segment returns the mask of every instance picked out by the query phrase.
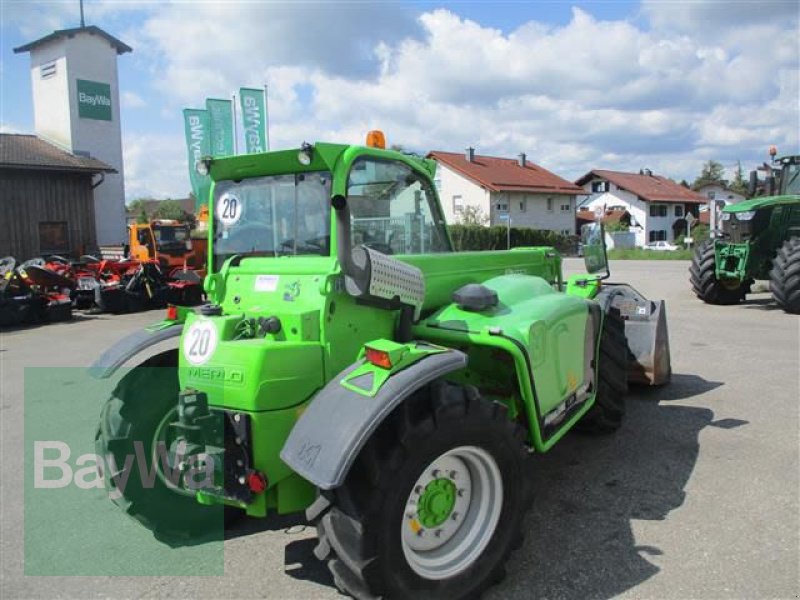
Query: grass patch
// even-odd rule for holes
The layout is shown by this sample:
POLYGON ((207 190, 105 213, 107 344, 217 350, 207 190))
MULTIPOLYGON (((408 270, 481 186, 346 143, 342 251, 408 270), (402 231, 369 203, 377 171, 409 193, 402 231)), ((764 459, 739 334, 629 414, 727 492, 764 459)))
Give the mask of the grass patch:
POLYGON ((693 250, 689 249, 681 249, 673 251, 659 251, 637 248, 619 249, 615 248, 608 251, 608 258, 615 260, 691 260, 693 256, 693 250))

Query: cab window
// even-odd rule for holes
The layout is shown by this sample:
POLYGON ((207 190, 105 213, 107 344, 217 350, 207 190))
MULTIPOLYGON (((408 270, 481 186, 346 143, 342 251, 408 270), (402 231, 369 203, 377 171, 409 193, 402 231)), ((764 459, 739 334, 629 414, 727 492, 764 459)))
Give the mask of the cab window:
POLYGON ((351 239, 354 246, 361 244, 386 254, 425 254, 451 251, 449 239, 446 234, 446 226, 431 186, 427 179, 402 162, 363 157, 354 162, 348 178, 348 203, 351 214, 351 239))

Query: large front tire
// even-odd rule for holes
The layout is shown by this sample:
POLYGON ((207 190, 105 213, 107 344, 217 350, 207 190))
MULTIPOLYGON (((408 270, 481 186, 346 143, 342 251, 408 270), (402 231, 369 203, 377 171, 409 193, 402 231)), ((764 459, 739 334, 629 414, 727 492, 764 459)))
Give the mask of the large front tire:
POLYGON ((626 411, 626 396, 628 392, 628 371, 629 351, 625 331, 625 325, 617 308, 610 308, 603 321, 603 330, 600 337, 597 395, 594 404, 576 425, 577 430, 584 432, 602 434, 615 432, 621 425, 626 411))
POLYGON ((800 314, 800 238, 794 237, 789 240, 785 241, 773 261, 773 267, 770 272, 770 289, 777 304, 785 311, 792 314, 800 314))
POLYGON ((314 554, 327 562, 339 590, 359 598, 375 597, 402 598, 417 597, 451 599, 473 597, 504 576, 504 565, 511 550, 521 542, 521 521, 531 499, 524 428, 509 420, 504 406, 481 399, 474 389, 440 382, 416 392, 381 427, 365 446, 341 488, 323 493, 307 512, 308 519, 317 524, 319 543, 314 554))
POLYGON ((732 305, 741 302, 745 297, 749 286, 743 282, 731 281, 720 281, 716 276, 716 263, 714 242, 709 240, 697 246, 690 267, 690 282, 696 296, 708 304, 723 305, 732 305))

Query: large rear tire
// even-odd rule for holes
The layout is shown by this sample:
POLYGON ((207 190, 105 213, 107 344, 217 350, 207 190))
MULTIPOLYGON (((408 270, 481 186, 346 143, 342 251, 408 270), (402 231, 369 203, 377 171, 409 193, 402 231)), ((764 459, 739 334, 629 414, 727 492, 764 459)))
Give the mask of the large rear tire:
POLYGON ((576 425, 579 431, 602 434, 616 431, 621 425, 626 411, 625 398, 628 392, 628 367, 629 353, 624 322, 617 308, 611 308, 604 318, 603 329, 600 340, 600 353, 598 369, 598 385, 595 403, 576 425))
POLYGON ((307 512, 308 519, 316 524, 320 542, 314 552, 319 559, 326 560, 340 591, 358 597, 455 599, 475 596, 504 576, 504 565, 509 554, 521 541, 521 523, 531 497, 524 428, 509 420, 504 406, 481 399, 476 390, 439 381, 418 391, 391 415, 365 446, 341 488, 323 492, 307 512))
POLYGON ((717 280, 716 273, 715 254, 713 241, 709 240, 697 246, 690 267, 690 281, 695 295, 706 303, 718 305, 735 305, 744 299, 749 286, 742 282, 726 281, 717 280))
POLYGON ((96 453, 108 461, 109 456, 113 457, 117 478, 113 478, 108 468, 104 469, 104 476, 111 499, 130 516, 152 530, 156 538, 172 545, 190 544, 196 541, 222 538, 225 512, 222 506, 205 506, 198 503, 193 497, 181 494, 168 487, 159 475, 148 478, 145 473, 156 473, 153 461, 157 458, 154 442, 165 424, 177 417, 176 409, 179 388, 177 370, 177 351, 170 351, 156 356, 130 371, 119 383, 103 408, 95 439, 96 453), (124 466, 130 469, 127 481, 120 472, 124 466))
POLYGON ((785 311, 792 314, 800 314, 800 238, 794 237, 784 242, 773 261, 773 267, 770 272, 770 289, 777 304, 785 311))

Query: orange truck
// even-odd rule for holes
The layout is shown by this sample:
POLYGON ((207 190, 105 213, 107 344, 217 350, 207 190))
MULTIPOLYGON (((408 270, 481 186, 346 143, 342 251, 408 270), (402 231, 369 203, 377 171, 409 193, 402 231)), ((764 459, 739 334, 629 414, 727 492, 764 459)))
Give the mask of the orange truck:
POLYGON ((156 259, 164 272, 169 273, 179 268, 196 271, 202 276, 205 274, 207 239, 192 238, 189 225, 177 220, 158 219, 145 223, 133 223, 128 225, 128 243, 123 247, 101 247, 103 258, 129 258, 145 262, 156 259))

